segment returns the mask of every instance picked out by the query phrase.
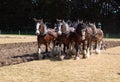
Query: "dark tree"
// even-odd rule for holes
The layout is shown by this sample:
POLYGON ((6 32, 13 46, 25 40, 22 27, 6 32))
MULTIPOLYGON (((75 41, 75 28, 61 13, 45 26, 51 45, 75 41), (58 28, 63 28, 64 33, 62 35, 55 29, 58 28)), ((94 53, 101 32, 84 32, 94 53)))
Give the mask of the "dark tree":
POLYGON ((44 20, 45 21, 54 23, 52 22, 54 22, 56 18, 68 19, 68 18, 73 20, 76 19, 82 19, 85 21, 92 21, 99 22, 99 21, 103 23, 103 29, 107 32, 111 32, 109 25, 111 24, 110 22, 114 20, 115 22, 110 25, 114 27, 118 30, 114 30, 114 32, 119 32, 120 30, 120 23, 119 25, 120 19, 120 0, 0 0, 0 29, 5 30, 6 28, 6 30, 10 29, 15 30, 22 30, 27 29, 33 30, 34 22, 32 19, 35 17, 38 18, 43 18, 44 20))

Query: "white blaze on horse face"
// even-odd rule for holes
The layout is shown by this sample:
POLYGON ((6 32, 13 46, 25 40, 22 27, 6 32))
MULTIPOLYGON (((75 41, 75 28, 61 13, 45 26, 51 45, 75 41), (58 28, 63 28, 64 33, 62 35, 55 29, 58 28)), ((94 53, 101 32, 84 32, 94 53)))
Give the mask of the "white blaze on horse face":
POLYGON ((82 32, 82 40, 85 40, 85 30, 80 31, 82 32))
POLYGON ((59 27, 58 28, 58 35, 61 35, 62 34, 61 29, 62 24, 60 23, 59 27))
POLYGON ((40 33, 39 29, 40 23, 37 23, 36 26, 36 34, 39 35, 40 33))

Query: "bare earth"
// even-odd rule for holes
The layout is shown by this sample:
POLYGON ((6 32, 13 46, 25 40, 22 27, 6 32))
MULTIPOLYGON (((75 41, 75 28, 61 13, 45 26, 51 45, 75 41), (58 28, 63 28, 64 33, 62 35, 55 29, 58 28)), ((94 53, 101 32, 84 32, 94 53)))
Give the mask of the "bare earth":
POLYGON ((28 42, 32 42, 37 41, 36 36, 27 36, 21 35, 23 36, 19 35, 0 35, 0 44, 11 43, 15 43, 28 42))
MULTIPOLYGON (((68 60, 59 61, 54 59, 38 60, 37 57, 36 53, 37 49, 36 50, 37 43, 35 42, 33 42, 27 39, 27 42, 23 43, 19 42, 20 43, 13 43, 9 44, 4 43, 0 43, 0 82, 120 82, 120 40, 114 40, 114 42, 110 40, 106 41, 108 48, 107 50, 102 50, 102 53, 99 55, 93 54, 89 59, 85 59, 75 60, 73 58, 68 60), (109 48, 112 47, 114 48, 109 48)), ((35 35, 34 38, 36 38, 35 35)), ((0 38, 1 40, 1 36, 0 38)))

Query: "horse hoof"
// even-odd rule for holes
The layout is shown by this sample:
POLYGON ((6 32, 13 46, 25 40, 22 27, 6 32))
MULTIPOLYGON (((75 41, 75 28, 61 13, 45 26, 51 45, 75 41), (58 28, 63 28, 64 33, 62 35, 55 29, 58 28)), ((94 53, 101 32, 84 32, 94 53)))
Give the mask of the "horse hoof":
POLYGON ((41 60, 43 58, 39 57, 38 56, 38 60, 41 60))
POLYGON ((100 54, 100 51, 97 51, 94 53, 99 54, 100 54))
POLYGON ((63 60, 65 56, 63 55, 61 55, 60 58, 60 60, 63 60))
POLYGON ((96 49, 95 52, 96 54, 100 54, 100 50, 98 49, 96 49))
POLYGON ((76 60, 79 60, 81 58, 77 57, 76 56, 76 60))
POLYGON ((41 60, 46 58, 46 55, 38 55, 38 59, 41 60))
POLYGON ((42 58, 42 57, 39 53, 38 55, 38 60, 41 60, 42 58))
POLYGON ((86 59, 88 57, 82 57, 82 59, 86 59))
POLYGON ((87 54, 86 58, 89 58, 90 56, 91 55, 87 54))
POLYGON ((90 55, 93 55, 93 53, 90 53, 90 55))

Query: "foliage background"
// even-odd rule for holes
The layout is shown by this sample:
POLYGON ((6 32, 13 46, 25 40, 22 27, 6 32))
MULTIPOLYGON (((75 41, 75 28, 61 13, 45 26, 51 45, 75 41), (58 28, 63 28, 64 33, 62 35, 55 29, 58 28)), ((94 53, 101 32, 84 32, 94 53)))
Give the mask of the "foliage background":
POLYGON ((118 0, 0 0, 0 30, 2 30, 11 31, 11 32, 20 30, 23 31, 27 30, 28 31, 34 31, 35 29, 35 23, 33 20, 34 17, 39 18, 43 18, 45 22, 49 22, 53 25, 56 19, 56 18, 69 19, 74 20, 79 19, 83 19, 84 21, 93 22, 93 21, 97 23, 100 22, 102 23, 102 29, 103 29, 105 33, 119 33, 120 31, 120 1, 118 0))

